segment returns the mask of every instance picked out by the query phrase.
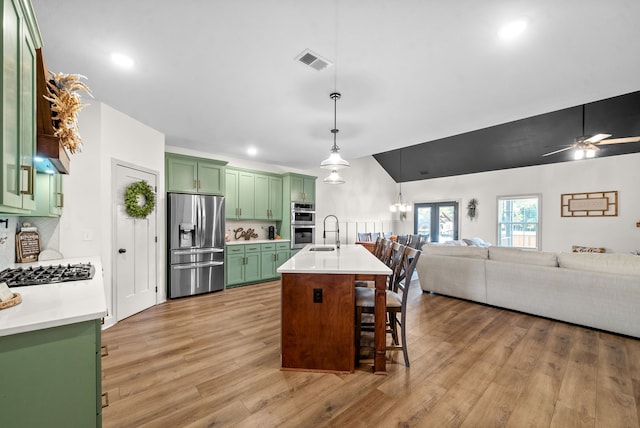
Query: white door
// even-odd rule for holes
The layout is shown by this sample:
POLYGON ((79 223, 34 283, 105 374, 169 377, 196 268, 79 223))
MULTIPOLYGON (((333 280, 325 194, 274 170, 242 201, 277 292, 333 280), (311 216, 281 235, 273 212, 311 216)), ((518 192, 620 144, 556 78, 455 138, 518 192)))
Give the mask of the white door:
POLYGON ((157 288, 157 273, 156 262, 157 258, 156 227, 157 207, 144 219, 130 217, 126 212, 124 204, 124 194, 127 187, 131 184, 142 180, 146 182, 156 191, 158 175, 119 164, 115 164, 116 187, 114 194, 115 201, 116 239, 114 248, 115 268, 114 276, 115 280, 115 312, 117 320, 121 320, 156 304, 157 288))

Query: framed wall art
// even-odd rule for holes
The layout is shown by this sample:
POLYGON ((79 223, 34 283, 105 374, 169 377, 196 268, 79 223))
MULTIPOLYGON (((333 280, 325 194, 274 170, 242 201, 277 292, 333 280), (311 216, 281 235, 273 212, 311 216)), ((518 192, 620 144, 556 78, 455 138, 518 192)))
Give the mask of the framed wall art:
POLYGON ((604 191, 602 192, 570 193, 561 195, 561 217, 591 217, 614 216, 618 215, 618 191, 604 191))

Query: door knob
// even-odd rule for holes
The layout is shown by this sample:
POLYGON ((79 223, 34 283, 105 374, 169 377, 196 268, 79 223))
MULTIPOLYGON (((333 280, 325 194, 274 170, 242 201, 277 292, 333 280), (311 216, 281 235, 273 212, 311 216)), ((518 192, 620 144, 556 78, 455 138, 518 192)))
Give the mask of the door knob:
POLYGON ((121 254, 126 253, 126 249, 122 248, 121 248, 117 251, 121 254))

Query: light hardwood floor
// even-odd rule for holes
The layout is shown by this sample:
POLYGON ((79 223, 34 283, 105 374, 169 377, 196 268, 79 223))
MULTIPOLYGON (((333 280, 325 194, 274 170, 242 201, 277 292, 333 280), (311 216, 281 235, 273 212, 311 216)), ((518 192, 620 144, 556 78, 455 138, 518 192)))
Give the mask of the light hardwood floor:
POLYGON ((476 427, 640 427, 640 341, 611 334, 451 298, 423 293, 414 279, 409 304, 408 337, 411 368, 404 366, 401 352, 388 352, 388 376, 373 375, 366 359, 354 374, 344 375, 281 371, 279 355, 280 301, 278 281, 166 302, 129 318, 102 333, 110 354, 102 358, 103 390, 109 393, 110 405, 102 410, 104 427, 206 427, 217 426, 266 427, 278 426, 297 427, 335 426, 340 427, 440 427, 453 426, 476 427))

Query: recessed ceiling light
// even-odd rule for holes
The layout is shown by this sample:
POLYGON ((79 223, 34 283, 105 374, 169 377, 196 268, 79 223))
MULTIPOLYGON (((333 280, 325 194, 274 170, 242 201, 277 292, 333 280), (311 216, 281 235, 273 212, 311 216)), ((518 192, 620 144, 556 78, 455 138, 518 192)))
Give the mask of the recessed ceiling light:
POLYGON ((501 38, 506 39, 510 39, 514 38, 519 35, 525 30, 527 26, 527 22, 524 20, 516 20, 502 27, 498 34, 501 38))
POLYGON ((248 155, 253 156, 255 156, 257 153, 257 149, 254 147, 249 147, 247 150, 248 155))
POLYGON ((134 64, 134 63, 133 59, 126 55, 119 53, 111 53, 111 58, 114 63, 120 67, 125 68, 132 68, 134 64))

